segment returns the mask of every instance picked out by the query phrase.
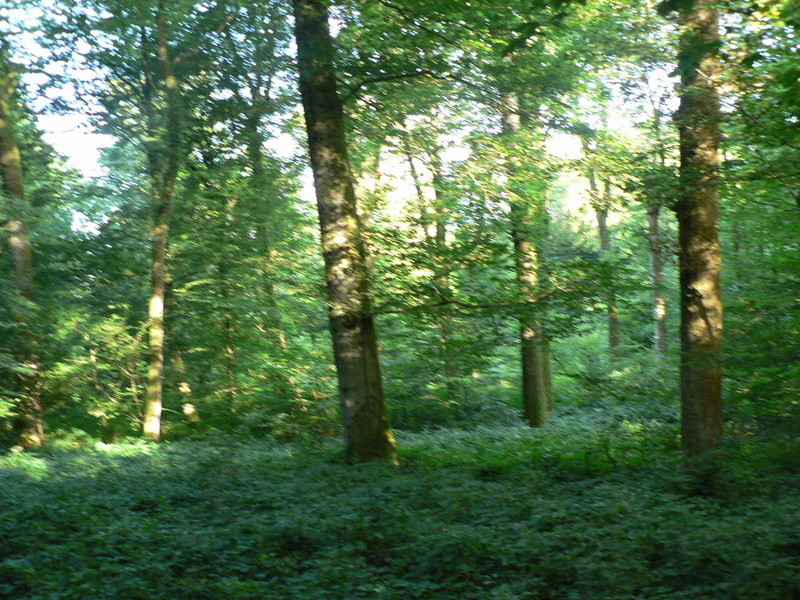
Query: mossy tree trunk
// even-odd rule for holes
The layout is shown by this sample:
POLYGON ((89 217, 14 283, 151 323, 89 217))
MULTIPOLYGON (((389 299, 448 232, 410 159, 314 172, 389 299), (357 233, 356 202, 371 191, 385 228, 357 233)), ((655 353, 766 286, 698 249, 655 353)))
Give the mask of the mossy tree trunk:
MULTIPOLYGON (((516 272, 523 297, 535 303, 541 263, 540 251, 536 243, 537 231, 537 213, 544 209, 538 205, 540 199, 529 199, 526 194, 517 191, 515 182, 519 176, 512 148, 507 157, 509 192, 508 196, 510 225, 516 272)), ((527 311, 520 319, 520 340, 522 379, 522 399, 524 416, 529 425, 536 427, 547 424, 552 403, 550 397, 552 386, 547 379, 551 373, 547 363, 549 354, 540 323, 537 318, 527 311)), ((522 130, 517 94, 508 93, 504 95, 501 112, 503 136, 511 139, 522 130)))
POLYGON ((18 77, 10 65, 5 44, 0 41, 0 126, 0 173, 2 177, 2 209, 0 213, 0 221, 4 225, 11 266, 15 296, 13 304, 13 317, 18 335, 14 345, 16 356, 20 369, 16 376, 15 386, 18 399, 16 404, 15 429, 20 445, 27 447, 40 446, 44 440, 44 431, 39 380, 39 362, 36 337, 32 329, 34 315, 32 310, 35 300, 35 291, 32 253, 28 226, 24 214, 27 206, 21 154, 15 138, 13 104, 16 98, 18 77))
POLYGON ((148 439, 156 441, 161 437, 161 415, 162 411, 165 334, 164 322, 165 312, 165 298, 168 280, 167 267, 167 258, 171 213, 181 159, 181 97, 179 83, 174 71, 174 64, 170 52, 169 31, 166 15, 166 2, 162 0, 158 3, 157 22, 157 62, 164 79, 164 103, 163 128, 159 123, 154 104, 155 76, 146 53, 144 34, 142 39, 145 67, 145 80, 143 88, 143 104, 145 116, 148 122, 148 147, 147 156, 155 202, 155 219, 152 236, 151 288, 148 312, 149 355, 147 385, 143 424, 143 434, 148 439))
POLYGON ((395 444, 385 409, 375 330, 369 302, 365 251, 358 217, 353 178, 347 153, 343 109, 338 92, 333 64, 334 49, 329 30, 327 2, 321 0, 293 0, 301 93, 305 116, 309 151, 316 192, 329 302, 329 314, 344 425, 347 455, 353 461, 394 460, 395 444))
POLYGON ((717 448, 722 441, 723 425, 721 385, 722 300, 720 290, 721 255, 718 237, 718 152, 720 141, 720 105, 717 88, 720 68, 718 57, 719 38, 716 0, 695 0, 684 7, 680 17, 681 34, 679 68, 681 74, 680 105, 676 118, 680 139, 680 171, 682 192, 676 207, 679 230, 679 258, 681 305, 681 383, 683 448, 688 456, 704 455, 717 448))

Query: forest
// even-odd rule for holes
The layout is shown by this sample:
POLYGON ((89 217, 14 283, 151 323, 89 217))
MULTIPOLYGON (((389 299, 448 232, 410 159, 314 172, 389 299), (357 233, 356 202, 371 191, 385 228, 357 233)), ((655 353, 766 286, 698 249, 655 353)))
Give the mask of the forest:
POLYGON ((0 598, 20 600, 409 600, 799 600, 800 585, 800 4, 794 0, 0 0, 0 550, 0 598))

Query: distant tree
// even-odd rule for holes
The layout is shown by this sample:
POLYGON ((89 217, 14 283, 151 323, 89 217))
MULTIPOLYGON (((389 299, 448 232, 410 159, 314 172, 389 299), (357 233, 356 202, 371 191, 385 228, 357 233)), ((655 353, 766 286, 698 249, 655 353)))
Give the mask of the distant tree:
MULTIPOLYGON (((544 198, 532 198, 526 192, 526 184, 521 180, 517 163, 519 159, 513 148, 513 136, 519 134, 522 128, 518 94, 508 92, 504 95, 501 112, 503 136, 511 139, 510 150, 507 156, 509 220, 509 229, 513 245, 514 263, 522 297, 531 303, 535 303, 542 273, 542 242, 544 235, 544 198)), ((520 319, 520 344, 521 358, 523 411, 527 422, 533 427, 545 425, 549 418, 551 386, 548 364, 549 356, 540 320, 529 309, 520 319)))

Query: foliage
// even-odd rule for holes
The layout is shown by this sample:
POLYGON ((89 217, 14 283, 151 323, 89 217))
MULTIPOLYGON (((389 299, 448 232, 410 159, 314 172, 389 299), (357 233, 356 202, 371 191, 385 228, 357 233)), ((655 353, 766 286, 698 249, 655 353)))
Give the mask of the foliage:
POLYGON ((800 95, 797 48, 800 11, 792 0, 722 1, 725 145, 720 170, 726 325, 726 439, 711 486, 681 466, 679 452, 676 224, 670 213, 680 193, 678 144, 672 123, 676 31, 671 17, 692 2, 562 1, 344 0, 333 5, 337 69, 365 239, 388 411, 399 440, 400 465, 347 465, 338 451, 341 419, 326 313, 323 267, 303 155, 288 2, 177 1, 133 0, 0 1, 5 71, 20 71, 22 84, 12 102, 29 201, 2 205, 31 227, 36 297, 21 298, 5 251, 0 266, 0 446, 9 451, 0 458, 0 597, 12 599, 357 599, 622 600, 647 599, 792 600, 800 597, 799 435, 800 416, 800 95), (137 442, 146 371, 154 158, 165 152, 165 74, 154 68, 159 25, 167 28, 180 84, 182 157, 174 197, 167 298, 164 445, 137 442), (522 426, 519 320, 533 317, 543 325, 553 354, 554 420, 536 431, 522 426), (101 175, 87 176, 69 168, 43 135, 40 115, 82 115, 114 141, 102 154, 101 175), (514 258, 511 196, 524 199, 540 266, 534 294, 521 294, 514 258), (19 376, 36 373, 48 444, 37 452, 18 451, 19 376), (654 290, 666 298, 666 352, 655 345, 654 290), (520 132, 502 135, 501 116, 511 96, 519 103, 520 132), (621 348, 609 348, 610 299, 620 314, 621 348), (35 340, 37 362, 20 360, 22 338, 35 340), (663 254, 662 284, 654 276, 654 245, 663 254), (611 249, 602 247, 599 215, 604 211, 611 249), (660 221, 656 244, 648 219, 657 207, 660 221))
POLYGON ((10 454, 0 461, 3 548, 0 564, 4 597, 48 600, 93 597, 140 598, 550 598, 555 599, 710 598, 746 600, 793 597, 799 585, 796 445, 741 429, 726 447, 728 464, 715 497, 694 496, 675 460, 676 421, 666 417, 662 405, 652 402, 637 409, 604 405, 576 411, 542 432, 519 426, 484 427, 468 432, 437 432, 401 435, 401 466, 340 464, 335 448, 244 441, 228 437, 160 446, 133 444, 50 450, 42 454, 10 454))

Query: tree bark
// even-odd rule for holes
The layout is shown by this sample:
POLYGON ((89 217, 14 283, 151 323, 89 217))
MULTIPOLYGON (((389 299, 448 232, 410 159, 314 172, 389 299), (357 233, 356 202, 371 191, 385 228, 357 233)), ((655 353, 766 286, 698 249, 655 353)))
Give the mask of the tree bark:
POLYGON ((426 201, 421 178, 414 162, 414 156, 408 138, 408 132, 403 130, 402 144, 404 156, 409 167, 409 170, 416 194, 418 203, 419 217, 419 223, 423 239, 430 239, 428 212, 428 202, 426 201))
MULTIPOLYGON (((288 352, 288 346, 284 330, 283 319, 276 299, 274 277, 271 266, 273 261, 273 231, 275 216, 275 207, 270 199, 259 203, 263 217, 255 226, 258 238, 262 244, 263 260, 261 270, 261 287, 266 299, 269 310, 269 317, 264 320, 263 327, 270 335, 285 359, 288 352)), ((244 125, 247 136, 247 154, 251 172, 251 176, 249 186, 254 196, 261 194, 266 181, 267 174, 264 162, 263 145, 264 139, 260 127, 261 115, 255 102, 251 107, 252 113, 244 120, 244 125)))
MULTIPOLYGON (((601 196, 596 175, 593 167, 588 167, 587 176, 589 182, 591 202, 595 212, 598 228, 599 247, 601 258, 606 258, 611 251, 612 247, 610 234, 607 222, 611 196, 611 185, 609 180, 603 181, 604 189, 601 196)), ((609 354, 612 360, 619 360, 621 351, 621 335, 619 317, 619 311, 614 290, 610 288, 606 294, 607 331, 609 354)))
POLYGON ((651 280, 653 288, 653 317, 654 337, 653 348, 658 355, 665 355, 667 350, 666 301, 663 290, 664 278, 663 274, 664 262, 659 223, 660 205, 653 203, 647 206, 648 226, 648 236, 651 264, 651 280))
POLYGON ((719 72, 718 47, 719 43, 718 16, 714 8, 715 0, 694 0, 680 16, 681 36, 679 67, 681 74, 680 105, 676 118, 680 139, 680 170, 682 193, 676 207, 679 229, 679 257, 681 304, 681 383, 683 448, 688 456, 703 455, 717 448, 722 441, 723 427, 721 383, 722 301, 720 291, 721 254, 718 236, 718 162, 720 107, 717 89, 719 72))
MULTIPOLYGON (((647 203, 648 233, 651 269, 651 280, 653 288, 653 326, 654 330, 653 349, 657 355, 664 356, 667 351, 667 304, 663 289, 664 281, 664 264, 663 247, 659 222, 661 208, 660 199, 647 203)), ((662 114, 655 102, 652 127, 656 143, 655 156, 662 169, 666 167, 667 155, 662 132, 662 114)))
MULTIPOLYGON (((523 413, 528 424, 534 428, 547 423, 552 402, 550 395, 553 386, 547 380, 549 372, 546 362, 549 357, 538 320, 529 314, 520 317, 520 335, 523 413)), ((514 179, 518 177, 513 158, 509 156, 507 165, 510 191, 508 198, 510 210, 509 214, 516 272, 523 296, 534 302, 539 281, 540 253, 534 241, 536 229, 529 198, 515 192, 514 179)), ((519 102, 515 93, 504 94, 501 112, 503 135, 511 138, 521 130, 519 102)))
MULTIPOLYGON (((618 360, 621 355, 621 334, 618 305, 616 301, 616 294, 613 287, 608 290, 607 299, 608 343, 612 360, 618 360)), ((611 253, 612 247, 610 232, 607 224, 609 208, 611 204, 611 183, 607 178, 604 182, 603 206, 597 208, 598 226, 602 256, 606 257, 611 253)))
MULTIPOLYGON (((428 216, 428 206, 423 189, 422 181, 417 170, 408 137, 408 132, 404 130, 402 141, 403 152, 407 162, 419 205, 420 221, 423 237, 430 248, 431 255, 434 259, 434 283, 438 292, 444 297, 449 295, 450 285, 450 270, 446 263, 446 238, 447 216, 444 204, 444 197, 443 179, 438 149, 429 155, 432 177, 434 224, 433 231, 431 231, 428 216)), ((437 323, 439 334, 439 353, 442 363, 442 374, 444 378, 447 398, 453 400, 458 394, 458 373, 453 360, 452 344, 453 326, 451 315, 443 313, 437 323)))
POLYGON ((151 291, 148 312, 149 356, 147 385, 143 424, 143 436, 153 441, 159 440, 161 435, 161 415, 162 411, 165 334, 164 326, 167 279, 167 260, 170 220, 181 156, 180 91, 169 49, 169 32, 165 14, 165 1, 161 0, 158 5, 157 24, 158 63, 162 70, 165 83, 165 102, 163 135, 159 130, 153 102, 154 85, 152 72, 146 71, 143 98, 149 133, 148 161, 156 204, 156 215, 152 236, 151 291), (161 148, 154 149, 152 140, 161 140, 161 148))
POLYGON ((347 153, 343 109, 337 88, 333 64, 334 46, 329 32, 327 3, 323 0, 293 0, 301 93, 305 116, 311 165, 314 177, 329 300, 329 315, 343 417, 347 456, 353 461, 394 460, 396 450, 385 409, 375 329, 370 307, 364 246, 358 218, 353 178, 347 153))
POLYGON ((12 309, 12 317, 20 334, 15 350, 17 360, 24 371, 17 373, 15 385, 18 396, 16 408, 15 428, 21 447, 38 447, 44 442, 44 429, 39 386, 39 365, 36 336, 31 330, 31 312, 28 308, 35 300, 35 291, 32 253, 27 222, 20 216, 27 204, 22 166, 21 154, 15 138, 12 104, 17 91, 17 75, 9 67, 5 45, 0 50, 0 167, 3 187, 2 208, 0 220, 5 227, 16 297, 12 309))
MULTIPOLYGON (((450 268, 447 259, 447 212, 442 169, 442 161, 439 154, 441 148, 436 148, 430 158, 430 166, 432 174, 432 185, 434 197, 435 235, 431 241, 433 254, 435 258, 434 275, 435 286, 443 297, 451 296, 450 268)), ((440 352, 447 396, 447 400, 454 401, 458 394, 458 376, 453 357, 453 321, 450 314, 443 312, 438 321, 440 352)))
POLYGON ((229 403, 229 413, 236 414, 238 410, 239 384, 237 373, 237 350, 234 320, 227 307, 223 322, 223 327, 225 340, 226 371, 228 382, 228 387, 227 392, 229 403))

